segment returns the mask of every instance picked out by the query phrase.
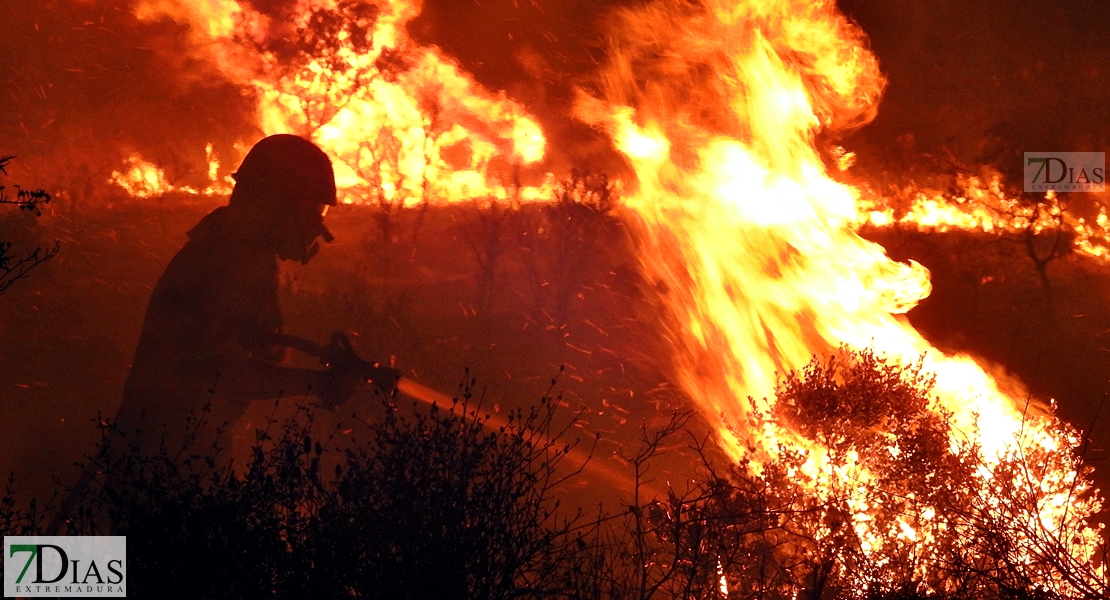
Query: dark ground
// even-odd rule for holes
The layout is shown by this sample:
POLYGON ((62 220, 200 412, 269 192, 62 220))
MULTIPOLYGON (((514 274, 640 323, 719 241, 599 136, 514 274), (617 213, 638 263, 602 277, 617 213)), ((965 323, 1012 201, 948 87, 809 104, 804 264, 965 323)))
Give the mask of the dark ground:
MULTIPOLYGON (((515 212, 469 205, 405 211, 389 217, 370 207, 342 206, 329 213, 328 223, 338 239, 307 266, 290 265, 282 272, 286 332, 323 342, 332 331, 348 330, 360 354, 383 361, 394 355, 404 375, 450 395, 456 391, 467 367, 477 377, 486 408, 502 413, 537 401, 557 376, 566 419, 582 409, 574 433, 588 445, 600 433, 595 461, 620 469, 613 442, 633 449, 642 422, 658 428, 682 403, 666 382, 662 352, 643 302, 622 225, 612 216, 531 206, 515 212), (384 242, 383 228, 389 228, 391 242, 384 242)), ((97 434, 91 420, 116 412, 150 292, 164 266, 184 241, 185 232, 216 204, 173 198, 145 205, 130 202, 108 210, 76 215, 48 214, 36 221, 15 214, 2 223, 6 231, 21 230, 20 245, 60 237, 62 252, 0 298, 0 399, 7 415, 0 437, 0 472, 16 471, 19 489, 42 496, 52 489, 51 478, 77 472, 68 465, 93 449, 97 434)), ((258 402, 233 434, 239 451, 253 440, 252 432, 273 410, 272 403, 258 402)), ((351 421, 349 414, 372 415, 376 400, 369 396, 357 399, 321 421, 324 428, 351 421)), ((285 403, 278 416, 291 414, 292 401, 285 403)))
MULTIPOLYGON (((382 360, 393 354, 405 375, 444 392, 455 392, 468 366, 485 392, 485 407, 502 412, 537 400, 564 365, 556 387, 568 408, 564 416, 583 410, 574 433, 588 442, 600 433, 595 462, 621 470, 624 464, 613 451, 635 449, 641 422, 660 427, 674 409, 688 405, 667 381, 665 348, 656 331, 657 313, 643 296, 628 236, 617 218, 583 209, 536 204, 517 211, 469 204, 390 214, 368 207, 340 206, 327 217, 338 239, 308 265, 284 269, 283 297, 287 332, 323 342, 331 331, 347 330, 362 355, 382 360)), ((0 222, 6 232, 21 232, 16 246, 61 239, 62 252, 0 298, 0 403, 6 415, 0 435, 0 472, 15 471, 20 492, 44 496, 54 489, 51 477, 73 478, 71 463, 92 450, 97 436, 93 418, 115 413, 151 288, 187 232, 218 200, 168 198, 143 204, 131 200, 97 212, 67 212, 61 207, 37 220, 13 213, 0 222)), ((883 230, 868 233, 899 259, 914 258, 932 270, 935 293, 909 314, 912 321, 940 348, 975 353, 1019 376, 1039 395, 1058 398, 1061 416, 1084 430, 1094 421, 1110 370, 1110 272, 1093 261, 1072 256, 1051 263, 1049 296, 1020 244, 989 236, 883 230)), ((371 416, 375 400, 364 396, 321 420, 322 428, 355 422, 350 415, 371 416)), ((249 433, 272 412, 272 403, 259 402, 234 432, 240 452, 253 439, 249 433)), ((1096 423, 1089 458, 1097 465, 1110 438, 1110 406, 1096 423)), ((682 474, 692 474, 693 456, 671 453, 664 478, 678 486, 682 474)), ((590 499, 612 498, 604 488, 580 479, 590 499)), ((291 401, 276 414, 290 414, 291 401)))

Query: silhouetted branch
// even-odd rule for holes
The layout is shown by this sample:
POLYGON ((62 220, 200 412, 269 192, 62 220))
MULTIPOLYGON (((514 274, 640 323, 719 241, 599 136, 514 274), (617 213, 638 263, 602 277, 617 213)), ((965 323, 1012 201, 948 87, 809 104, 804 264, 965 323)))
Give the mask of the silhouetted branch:
POLYGON ((12 244, 7 242, 0 242, 0 294, 4 293, 18 280, 26 277, 32 269, 56 256, 60 248, 60 242, 55 242, 54 246, 44 252, 42 247, 38 247, 24 257, 9 254, 12 244))
MULTIPOLYGON (((27 276, 32 269, 56 256, 60 248, 60 243, 56 241, 53 247, 44 251, 43 247, 38 247, 23 257, 10 253, 13 243, 0 240, 0 294, 4 293, 17 281, 27 276)), ((5 186, 0 186, 0 204, 14 205, 23 211, 34 212, 35 216, 42 216, 40 206, 51 201, 51 195, 42 189, 25 190, 16 184, 16 195, 13 199, 7 194, 5 186)), ((5 155, 0 157, 0 174, 7 175, 6 167, 15 156, 5 155)))

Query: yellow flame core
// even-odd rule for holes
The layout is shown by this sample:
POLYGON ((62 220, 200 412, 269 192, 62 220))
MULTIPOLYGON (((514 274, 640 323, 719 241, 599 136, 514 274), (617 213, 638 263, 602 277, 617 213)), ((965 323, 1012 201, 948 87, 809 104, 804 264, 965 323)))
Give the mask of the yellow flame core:
MULTIPOLYGON (((937 352, 900 315, 930 293, 929 273, 918 264, 892 262, 881 247, 858 236, 853 228, 861 222, 890 223, 894 215, 861 209, 860 191, 830 179, 813 143, 818 130, 854 127, 871 120, 884 84, 874 57, 863 47, 863 34, 826 0, 783 0, 772 2, 662 0, 641 8, 620 12, 615 19, 612 60, 604 74, 604 101, 580 94, 577 116, 607 131, 635 169, 637 189, 623 202, 640 231, 643 272, 664 290, 664 303, 674 313, 669 333, 678 380, 708 418, 719 417, 721 438, 731 456, 757 466, 793 451, 805 456, 795 475, 811 484, 814 495, 854 486, 851 521, 866 550, 877 552, 897 540, 926 548, 934 536, 932 506, 898 520, 890 531, 873 530, 867 489, 874 476, 852 456, 831 458, 829 450, 775 420, 761 418, 772 411, 778 377, 843 344, 912 363, 924 354, 924 369, 937 375, 934 389, 956 428, 982 453, 981 492, 989 496, 997 483, 991 470, 1004 456, 1069 455, 1077 440, 1052 419, 1025 415, 1012 398, 1025 398, 1018 383, 990 376, 970 358, 937 352)), ((1067 551, 1088 558, 1094 556, 1098 533, 1082 524, 1098 507, 1098 500, 1080 500, 1069 486, 1077 480, 1076 464, 1066 459, 1024 482, 1040 489, 1034 507, 1024 516, 1046 532, 1066 526, 1078 531, 1067 551)))
POLYGON ((226 77, 257 89, 259 100, 258 126, 265 134, 294 133, 311 138, 332 157, 342 202, 413 203, 489 198, 522 200, 549 195, 548 181, 527 189, 516 182, 518 166, 535 164, 544 157, 546 140, 538 123, 523 108, 503 95, 485 90, 438 49, 415 44, 404 27, 421 12, 419 1, 355 2, 351 0, 300 0, 291 23, 278 23, 235 0, 187 2, 176 0, 145 0, 135 8, 137 17, 149 20, 167 17, 192 24, 197 44, 210 54, 226 77), (326 25, 335 16, 343 26, 326 25), (273 46, 274 37, 282 38, 284 46, 273 46), (289 55, 289 46, 300 50, 289 55))

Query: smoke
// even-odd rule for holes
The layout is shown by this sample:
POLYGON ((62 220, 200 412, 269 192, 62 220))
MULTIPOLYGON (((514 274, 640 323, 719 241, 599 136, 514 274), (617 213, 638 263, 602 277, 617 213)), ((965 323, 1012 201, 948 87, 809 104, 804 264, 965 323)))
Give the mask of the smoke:
POLYGON ((613 8, 628 4, 628 0, 484 0, 480 3, 451 0, 427 0, 420 16, 409 25, 410 32, 418 42, 436 45, 455 58, 481 83, 490 89, 503 90, 512 98, 521 103, 541 122, 549 142, 547 168, 558 175, 576 168, 622 176, 627 166, 605 135, 571 117, 575 88, 595 89, 598 66, 605 60, 607 49, 603 34, 607 15, 613 8))
POLYGON ((0 153, 19 155, 13 175, 80 202, 102 194, 111 172, 121 166, 124 157, 136 152, 164 167, 170 179, 183 184, 202 183, 207 173, 205 145, 213 142, 218 153, 232 154, 231 144, 252 135, 254 102, 251 91, 227 81, 196 47, 187 27, 167 18, 143 23, 134 16, 130 2, 115 0, 0 0, 0 73, 3 89, 0 114, 0 153))
POLYGON ((871 163, 891 168, 909 168, 923 156, 947 156, 966 165, 996 165, 1011 181, 1020 180, 1022 151, 1104 151, 1110 141, 1110 53, 1105 24, 1110 18, 1110 4, 1097 0, 1079 0, 1072 2, 921 0, 894 3, 865 0, 840 0, 841 7, 865 29, 889 83, 876 121, 849 143, 860 150, 862 166, 871 163), (893 156, 902 163, 889 164, 893 156))

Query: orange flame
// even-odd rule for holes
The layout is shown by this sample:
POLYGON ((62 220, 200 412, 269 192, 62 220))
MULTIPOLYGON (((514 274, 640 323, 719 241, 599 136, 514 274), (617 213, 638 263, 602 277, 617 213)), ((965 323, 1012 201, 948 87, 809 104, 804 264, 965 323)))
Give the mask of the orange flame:
MULTIPOLYGON (((1029 417, 1013 400, 1025 395, 1019 382, 991 375, 967 356, 947 356, 933 348, 901 316, 930 292, 929 274, 921 265, 892 262, 881 247, 854 233, 858 224, 912 221, 926 226, 1015 227, 971 210, 948 212, 923 197, 903 214, 869 205, 858 189, 830 179, 813 142, 817 132, 855 128, 873 119, 884 81, 860 31, 827 0, 661 0, 617 14, 612 59, 602 78, 603 99, 580 95, 578 117, 607 131, 636 172, 636 190, 624 199, 625 214, 639 226, 643 273, 662 288, 673 317, 669 331, 678 382, 717 425, 726 452, 760 466, 791 450, 805 456, 793 475, 810 484, 814 495, 828 494, 827 482, 837 480, 860 491, 850 500, 852 524, 867 551, 879 552, 890 539, 929 546, 936 512, 928 506, 881 532, 871 523, 865 490, 873 478, 857 455, 834 461, 827 449, 764 415, 771 412, 778 377, 843 344, 912 362, 922 355, 925 369, 937 375, 936 393, 957 428, 981 452, 980 493, 991 499, 996 482, 992 469, 1006 455, 1066 455, 1078 440, 1049 418, 1029 417)), ((278 23, 234 0, 149 0, 136 10, 139 17, 187 19, 226 75, 259 91, 259 124, 264 133, 292 131, 315 139, 335 159, 340 186, 349 202, 414 203, 482 197, 528 199, 548 196, 543 187, 518 189, 511 172, 542 159, 545 141, 538 125, 517 104, 485 90, 436 49, 415 45, 404 28, 419 12, 419 3, 390 0, 372 11, 356 0, 302 0, 292 23, 278 23), (323 45, 288 62, 271 41, 310 30, 319 11, 349 11, 352 15, 323 45)), ((1094 556, 1099 532, 1083 524, 1099 507, 1073 465, 1064 460, 1024 482, 1037 492, 1036 510, 1017 516, 1047 531, 1073 530, 1067 551, 1084 562, 1094 556)), ((137 160, 115 179, 140 195, 167 188, 164 173, 137 160)), ((843 153, 836 162, 847 170, 854 157, 843 153)))
POLYGON ((1104 203, 1099 203, 1093 218, 1080 216, 1065 210, 1055 192, 1049 190, 1039 202, 1029 202, 1007 188, 1000 174, 995 172, 979 176, 960 174, 955 182, 960 191, 958 195, 915 187, 900 190, 896 198, 867 195, 861 200, 860 224, 866 223, 878 227, 901 225, 928 232, 958 230, 1000 235, 1030 232, 1037 234, 1059 231, 1069 233, 1071 246, 1078 254, 1100 260, 1110 259, 1110 218, 1104 203))
POLYGON ((282 23, 235 0, 204 0, 200 2, 148 0, 139 4, 135 12, 140 19, 170 18, 191 23, 198 47, 205 49, 229 79, 254 88, 259 96, 258 125, 264 134, 295 133, 313 139, 332 157, 342 200, 349 203, 370 202, 409 204, 483 198, 525 200, 550 196, 549 179, 527 188, 517 181, 520 168, 542 160, 546 143, 540 126, 514 101, 485 89, 436 48, 418 45, 408 37, 405 25, 420 13, 420 3, 401 0, 371 3, 354 0, 301 0, 288 23, 282 23))
MULTIPOLYGON (((643 272, 657 282, 673 315, 670 332, 677 378, 708 418, 719 417, 718 430, 728 453, 758 466, 790 449, 806 456, 797 474, 820 497, 829 481, 853 482, 859 493, 852 498, 853 524, 869 552, 891 539, 928 544, 931 507, 911 523, 907 516, 894 531, 871 531, 865 490, 872 478, 856 457, 832 461, 829 450, 761 414, 770 414, 779 375, 806 365, 813 353, 826 353, 843 344, 911 362, 922 356, 925 369, 936 374, 935 390, 957 429, 981 449, 983 495, 992 494, 992 466, 1013 453, 1050 452, 1067 457, 1078 440, 1050 419, 1025 416, 1012 399, 1025 396, 1019 383, 990 375, 967 356, 948 356, 933 348, 900 316, 930 292, 929 274, 921 265, 892 262, 881 247, 856 235, 854 226, 876 216, 861 207, 860 191, 830 179, 813 143, 817 131, 855 127, 873 118, 884 82, 858 28, 837 11, 832 0, 707 0, 697 3, 661 0, 642 8, 617 13, 611 62, 603 75, 604 101, 581 94, 578 117, 607 131, 635 170, 638 188, 624 199, 631 219, 639 223, 643 272)), ((1028 519, 1051 532, 1066 526, 1080 531, 1067 550, 1077 557, 1094 557, 1099 533, 1084 524, 1099 502, 1075 499, 1075 465, 1065 460, 1037 480, 1038 501, 1028 519)), ((853 157, 844 155, 839 162, 846 169, 853 157)))
POLYGON ((206 148, 208 163, 208 185, 202 188, 191 186, 177 186, 170 183, 163 169, 152 163, 144 160, 138 155, 133 155, 126 160, 126 168, 122 171, 114 171, 108 181, 122 188, 133 198, 150 198, 170 193, 181 193, 191 195, 229 195, 235 182, 229 177, 219 178, 220 163, 213 153, 213 147, 210 143, 206 148))

